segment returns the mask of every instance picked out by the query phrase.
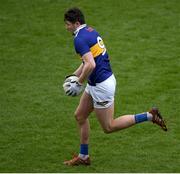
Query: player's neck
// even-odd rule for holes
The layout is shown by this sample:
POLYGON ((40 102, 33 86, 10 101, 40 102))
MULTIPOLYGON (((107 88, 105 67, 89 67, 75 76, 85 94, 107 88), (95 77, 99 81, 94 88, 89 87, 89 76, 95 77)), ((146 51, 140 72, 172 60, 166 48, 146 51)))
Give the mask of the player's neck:
POLYGON ((73 34, 76 36, 81 29, 87 26, 87 24, 83 24, 79 26, 78 26, 74 32, 73 34))

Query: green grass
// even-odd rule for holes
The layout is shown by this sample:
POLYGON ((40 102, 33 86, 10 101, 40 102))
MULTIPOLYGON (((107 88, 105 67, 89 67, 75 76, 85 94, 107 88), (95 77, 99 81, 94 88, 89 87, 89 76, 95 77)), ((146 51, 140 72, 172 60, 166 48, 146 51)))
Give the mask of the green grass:
POLYGON ((180 57, 180 31, 180 4, 179 0, 107 0, 101 1, 73 0, 0 0, 0 172, 159 172, 180 172, 180 133, 179 129, 180 121, 179 116, 180 110, 179 106, 180 100, 180 57), (74 51, 71 35, 64 29, 63 15, 65 10, 73 6, 78 6, 84 11, 88 24, 97 29, 103 38, 111 58, 112 67, 117 79, 117 88, 115 102, 115 117, 125 114, 142 112, 154 105, 159 106, 167 121, 169 131, 166 133, 149 123, 140 124, 126 130, 108 135, 104 134, 93 113, 90 117, 91 128, 90 147, 89 151, 92 159, 92 165, 88 167, 81 166, 77 167, 68 167, 63 165, 63 161, 70 158, 73 153, 79 151, 79 138, 73 113, 79 101, 79 97, 75 98, 66 97, 61 87, 65 75, 70 74, 80 63, 74 51))

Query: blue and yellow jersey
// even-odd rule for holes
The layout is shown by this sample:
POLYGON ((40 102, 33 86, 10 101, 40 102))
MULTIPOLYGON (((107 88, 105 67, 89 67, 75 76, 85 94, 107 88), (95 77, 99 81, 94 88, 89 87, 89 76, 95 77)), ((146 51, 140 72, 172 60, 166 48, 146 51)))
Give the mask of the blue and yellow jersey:
POLYGON ((105 80, 112 75, 112 72, 109 60, 108 54, 102 39, 98 33, 92 28, 85 25, 75 33, 74 42, 75 49, 77 54, 80 54, 81 57, 86 53, 90 51, 92 54, 94 58, 96 65, 95 69, 93 71, 88 78, 88 83, 93 86, 97 83, 99 83, 105 80))

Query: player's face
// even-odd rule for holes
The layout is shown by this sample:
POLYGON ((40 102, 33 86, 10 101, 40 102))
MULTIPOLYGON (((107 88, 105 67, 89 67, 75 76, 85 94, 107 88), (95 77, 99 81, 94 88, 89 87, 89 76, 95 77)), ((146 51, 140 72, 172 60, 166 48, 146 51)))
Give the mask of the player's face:
POLYGON ((68 21, 65 21, 65 26, 68 31, 72 33, 78 28, 80 24, 78 23, 80 22, 72 23, 68 21))

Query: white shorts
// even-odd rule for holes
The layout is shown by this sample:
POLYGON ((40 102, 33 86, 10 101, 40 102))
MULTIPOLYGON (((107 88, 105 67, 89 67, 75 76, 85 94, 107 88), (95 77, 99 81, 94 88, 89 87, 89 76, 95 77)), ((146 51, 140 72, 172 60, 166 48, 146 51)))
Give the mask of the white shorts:
POLYGON ((104 81, 100 83, 96 83, 96 86, 92 86, 88 84, 87 85, 85 89, 85 92, 89 94, 93 98, 93 102, 94 108, 107 108, 113 104, 114 100, 115 91, 116 87, 116 80, 113 74, 109 78, 104 81))

